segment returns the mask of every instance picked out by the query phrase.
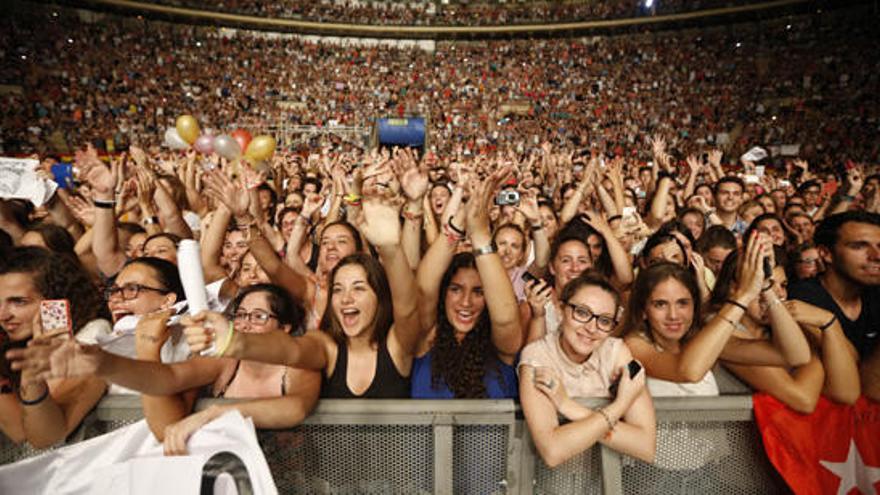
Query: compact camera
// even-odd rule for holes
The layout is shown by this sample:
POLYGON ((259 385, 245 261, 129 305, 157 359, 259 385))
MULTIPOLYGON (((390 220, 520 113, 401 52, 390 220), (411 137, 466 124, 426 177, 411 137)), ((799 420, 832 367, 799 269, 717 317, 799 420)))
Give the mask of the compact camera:
POLYGON ((496 197, 495 203, 500 206, 512 205, 514 206, 519 204, 520 200, 520 195, 518 191, 511 189, 507 189, 505 190, 501 190, 496 197))

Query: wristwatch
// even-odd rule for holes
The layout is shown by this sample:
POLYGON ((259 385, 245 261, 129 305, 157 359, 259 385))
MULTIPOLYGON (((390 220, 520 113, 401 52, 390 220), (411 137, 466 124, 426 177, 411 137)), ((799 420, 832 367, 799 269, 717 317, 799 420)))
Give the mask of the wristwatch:
POLYGON ((490 243, 481 247, 473 249, 473 256, 478 257, 484 255, 495 253, 495 249, 491 243, 490 243))

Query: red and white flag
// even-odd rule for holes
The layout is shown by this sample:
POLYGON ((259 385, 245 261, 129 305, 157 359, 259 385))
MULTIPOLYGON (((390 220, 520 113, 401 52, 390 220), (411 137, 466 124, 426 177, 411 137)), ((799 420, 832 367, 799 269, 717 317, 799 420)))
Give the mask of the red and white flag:
POLYGON ((799 495, 822 495, 826 494, 849 495, 880 495, 880 405, 861 396, 855 405, 841 405, 821 397, 814 412, 806 415, 795 412, 776 399, 764 393, 757 393, 753 398, 755 416, 769 459, 794 492, 799 495))

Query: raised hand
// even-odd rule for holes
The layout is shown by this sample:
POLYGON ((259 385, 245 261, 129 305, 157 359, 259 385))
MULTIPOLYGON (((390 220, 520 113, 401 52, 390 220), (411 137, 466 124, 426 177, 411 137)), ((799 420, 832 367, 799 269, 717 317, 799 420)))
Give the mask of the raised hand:
POLYGON ((113 199, 115 190, 120 172, 119 161, 111 161, 111 165, 109 168, 101 162, 94 147, 90 143, 85 151, 77 151, 75 155, 75 161, 77 166, 80 170, 82 175, 92 188, 94 195, 99 197, 104 200, 113 199))
POLYGON ((429 186, 428 170, 424 160, 422 166, 418 165, 412 155, 411 151, 407 149, 400 152, 401 159, 396 162, 398 168, 397 173, 398 179, 405 194, 408 200, 413 201, 418 201, 425 195, 429 186))
POLYGON ((210 197, 223 204, 229 209, 236 218, 241 218, 249 216, 250 196, 239 181, 234 182, 223 173, 215 170, 204 174, 203 179, 205 187, 205 191, 210 197))
POLYGON ((590 211, 581 215, 580 219, 603 236, 613 235, 613 230, 610 226, 605 218, 605 216, 594 211, 590 211))
POLYGON ((367 240, 377 248, 394 246, 400 244, 400 209, 402 202, 400 197, 390 193, 385 195, 366 196, 362 204, 362 208, 357 219, 358 228, 367 240))
POLYGON ((695 155, 689 155, 686 160, 687 163, 690 169, 692 174, 697 174, 701 171, 704 166, 699 157, 695 155))
POLYGON ((545 314, 546 304, 552 300, 553 287, 545 281, 540 279, 536 281, 530 281, 526 283, 525 290, 527 297, 527 301, 530 306, 533 316, 540 317, 545 314))
POLYGON ((321 194, 315 193, 309 195, 304 199, 300 215, 311 221, 324 203, 325 199, 321 194))
POLYGON ((523 214, 530 225, 538 225, 541 223, 541 219, 538 205, 537 198, 532 191, 525 190, 520 192, 520 203, 516 206, 517 210, 523 214))
POLYGON ((755 232, 747 242, 746 248, 740 257, 737 278, 737 293, 733 298, 747 305, 759 295, 763 285, 764 280, 763 267, 763 260, 765 256, 764 244, 769 241, 764 238, 763 234, 755 232))
POLYGON ((477 188, 473 193, 467 204, 467 212, 466 221, 468 234, 475 244, 482 244, 474 239, 475 235, 481 237, 481 241, 491 237, 490 232, 489 211, 493 203, 494 194, 509 175, 511 171, 509 166, 499 168, 487 177, 477 188))
POLYGON ((87 227, 93 226, 95 221, 95 209, 92 203, 76 195, 69 195, 65 194, 59 196, 64 203, 68 208, 73 216, 83 225, 87 227))
POLYGON ((721 161, 723 156, 723 152, 717 149, 713 149, 708 154, 708 161, 712 166, 717 168, 721 166, 721 161))

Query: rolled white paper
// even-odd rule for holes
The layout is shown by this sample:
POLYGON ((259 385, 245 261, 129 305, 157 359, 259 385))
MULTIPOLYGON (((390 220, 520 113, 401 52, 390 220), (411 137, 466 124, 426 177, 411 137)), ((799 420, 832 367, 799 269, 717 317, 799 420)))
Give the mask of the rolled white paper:
MULTIPOLYGON (((189 314, 194 315, 208 309, 207 294, 201 262, 199 243, 194 240, 186 239, 181 241, 178 247, 178 267, 181 280, 187 301, 189 314)), ((216 348, 213 343, 209 348, 203 350, 200 354, 205 356, 215 354, 216 348)))
POLYGON ((200 255, 200 247, 198 242, 194 240, 186 239, 181 241, 178 250, 178 267, 189 310, 189 314, 194 315, 200 312, 208 309, 207 295, 200 255))

